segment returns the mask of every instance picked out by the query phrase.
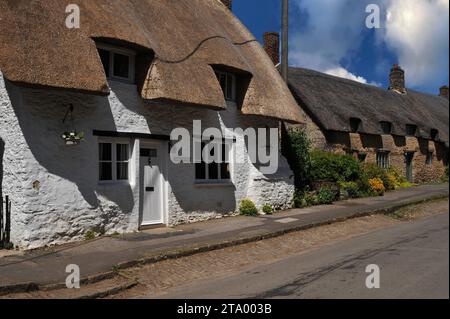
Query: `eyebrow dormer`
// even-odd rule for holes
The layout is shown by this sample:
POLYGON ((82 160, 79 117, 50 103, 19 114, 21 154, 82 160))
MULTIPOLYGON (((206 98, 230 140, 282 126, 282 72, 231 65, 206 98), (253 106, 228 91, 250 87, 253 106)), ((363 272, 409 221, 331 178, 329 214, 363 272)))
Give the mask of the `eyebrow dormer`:
POLYGON ((135 83, 135 62, 136 52, 130 49, 118 46, 108 44, 100 43, 97 45, 98 53, 100 57, 105 73, 107 79, 130 83, 135 83))
POLYGON ((411 124, 407 124, 406 127, 406 136, 416 136, 417 132, 417 125, 411 124))
POLYGON ((392 132, 392 123, 390 122, 384 121, 380 121, 380 125, 381 129, 383 135, 390 135, 392 132))
POLYGON ((356 133, 361 129, 361 125, 362 123, 361 119, 357 118, 350 118, 350 127, 351 133, 356 133))
POLYGON ((436 129, 431 129, 430 134, 431 140, 436 141, 440 140, 439 139, 439 131, 436 129))
POLYGON ((245 98, 252 76, 249 72, 222 65, 211 65, 214 71, 223 93, 225 101, 236 103, 237 107, 241 107, 245 98))

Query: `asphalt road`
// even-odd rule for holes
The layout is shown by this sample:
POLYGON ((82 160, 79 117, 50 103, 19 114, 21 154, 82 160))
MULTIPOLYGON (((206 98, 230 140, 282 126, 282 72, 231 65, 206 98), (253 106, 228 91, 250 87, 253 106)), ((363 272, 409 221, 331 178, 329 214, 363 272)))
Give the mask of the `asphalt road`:
POLYGON ((220 298, 366 298, 449 298, 449 213, 409 223, 405 223, 323 247, 305 254, 284 259, 275 263, 256 267, 248 271, 234 274, 226 278, 198 281, 191 285, 176 287, 155 298, 192 298, 197 299, 220 298), (370 289, 366 288, 366 267, 372 263, 380 267, 380 289, 370 289))

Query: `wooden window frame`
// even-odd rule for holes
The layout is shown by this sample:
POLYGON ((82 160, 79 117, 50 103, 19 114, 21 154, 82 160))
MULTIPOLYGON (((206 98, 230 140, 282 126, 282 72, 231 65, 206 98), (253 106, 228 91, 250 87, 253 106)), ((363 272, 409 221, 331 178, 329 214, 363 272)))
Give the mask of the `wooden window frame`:
POLYGON ((135 77, 136 69, 135 71, 136 52, 125 48, 116 47, 111 45, 103 44, 98 44, 96 49, 100 49, 109 52, 109 59, 110 63, 109 70, 109 75, 105 71, 106 78, 115 81, 123 82, 131 84, 135 84, 135 77), (114 54, 118 54, 126 56, 129 58, 129 62, 128 69, 129 77, 127 78, 114 75, 114 54))
POLYGON ((130 179, 131 157, 132 153, 131 152, 131 142, 126 140, 99 139, 97 143, 98 156, 97 161, 97 171, 98 173, 97 178, 99 184, 112 184, 129 183, 130 179), (111 144, 111 161, 101 161, 99 157, 100 144, 111 144), (111 163, 111 180, 104 180, 100 179, 100 162, 106 162, 111 163), (124 161, 117 161, 117 145, 127 145, 128 149, 128 159, 124 161), (127 178, 125 179, 117 179, 117 163, 128 163, 127 178))

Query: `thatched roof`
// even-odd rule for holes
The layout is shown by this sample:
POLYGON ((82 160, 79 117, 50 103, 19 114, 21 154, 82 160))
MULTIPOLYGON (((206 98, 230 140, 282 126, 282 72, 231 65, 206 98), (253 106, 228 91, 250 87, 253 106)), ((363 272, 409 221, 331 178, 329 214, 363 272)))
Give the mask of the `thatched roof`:
POLYGON ((192 105, 204 106, 219 110, 226 108, 226 103, 211 65, 222 65, 252 76, 242 104, 243 114, 262 115, 297 122, 304 121, 303 113, 296 105, 295 101, 265 52, 252 35, 219 0, 76 0, 81 10, 81 28, 71 30, 65 27, 66 6, 75 2, 71 0, 0 0, 0 68, 6 79, 18 84, 79 91, 88 93, 105 95, 109 93, 106 79, 94 40, 121 43, 133 48, 142 56, 153 59, 148 73, 144 69, 141 94, 144 99, 172 101, 192 105))
POLYGON ((382 134, 380 122, 391 122, 393 135, 406 136, 406 125, 417 125, 417 136, 430 139, 431 135, 431 130, 435 129, 439 131, 439 140, 449 146, 449 100, 445 98, 422 93, 410 89, 404 95, 381 88, 352 81, 301 68, 290 68, 289 77, 290 88, 300 105, 317 123, 324 130, 349 132, 353 130, 350 124, 350 118, 360 119, 361 123, 358 132, 377 135, 382 134))

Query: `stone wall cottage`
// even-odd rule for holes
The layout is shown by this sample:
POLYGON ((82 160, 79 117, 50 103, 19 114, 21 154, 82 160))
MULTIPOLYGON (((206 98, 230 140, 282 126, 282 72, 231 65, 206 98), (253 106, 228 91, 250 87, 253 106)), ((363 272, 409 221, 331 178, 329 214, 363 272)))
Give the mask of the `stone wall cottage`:
MULTIPOLYGON (((289 86, 300 107, 304 110, 307 116, 306 124, 299 125, 306 128, 314 149, 340 153, 349 153, 365 162, 377 164, 386 168, 392 166, 397 168, 412 182, 419 183, 440 181, 448 164, 449 140, 449 86, 442 86, 439 90, 439 95, 435 96, 411 90, 406 88, 405 71, 398 65, 394 65, 389 75, 390 85, 388 90, 302 68, 289 68, 289 86)), ((279 65, 279 33, 267 31, 264 35, 264 48, 275 65, 279 65)))
POLYGON ((389 90, 348 80, 301 68, 291 68, 289 82, 290 87, 299 104, 308 115, 306 128, 315 148, 335 152, 351 154, 365 162, 376 163, 385 168, 396 167, 413 183, 435 182, 441 179, 448 164, 449 138, 449 109, 448 90, 446 86, 442 87, 439 95, 434 96, 405 88, 404 71, 395 64, 390 73, 391 85, 389 90))
MULTIPOLYGON (((202 120, 202 126, 231 130, 238 128, 278 128, 280 120, 299 123, 305 120, 304 115, 261 46, 224 4, 217 0, 126 0, 118 1, 96 0, 77 0, 81 15, 80 29, 68 29, 65 24, 66 7, 72 0, 44 0, 14 1, 0 0, 0 152, 0 170, 1 192, 11 196, 13 204, 11 241, 20 248, 32 248, 82 239, 88 231, 106 234, 129 232, 154 224, 173 225, 218 217, 235 212, 241 199, 249 197, 259 205, 268 203, 280 208, 288 208, 294 191, 292 173, 284 158, 280 158, 280 167, 275 175, 263 175, 258 165, 250 163, 246 148, 238 149, 236 141, 244 139, 244 135, 235 135, 229 163, 218 165, 196 164, 175 164, 169 159, 170 133, 176 127, 191 129, 193 120, 202 120), (84 133, 84 139, 77 145, 68 145, 61 137, 64 132, 84 133)), ((69 143, 77 140, 68 136, 69 143)))

